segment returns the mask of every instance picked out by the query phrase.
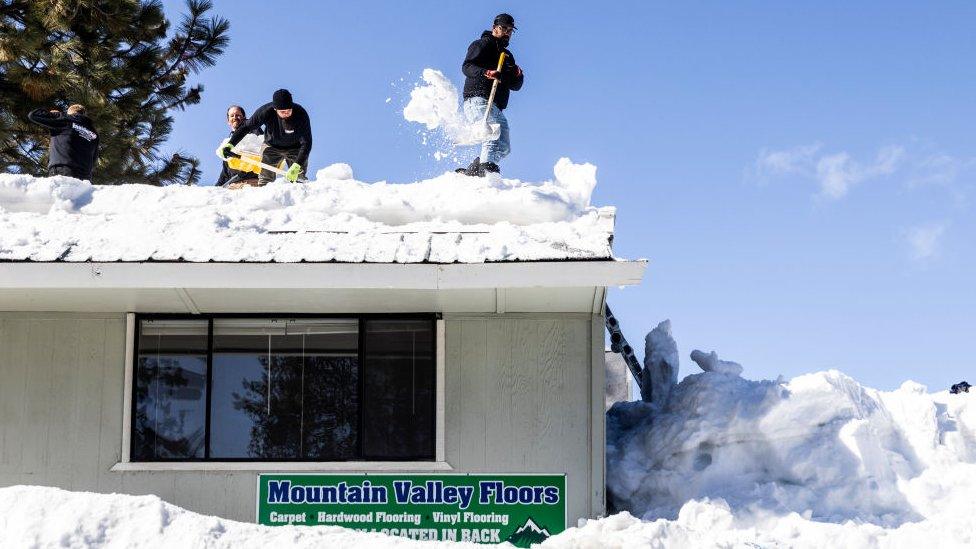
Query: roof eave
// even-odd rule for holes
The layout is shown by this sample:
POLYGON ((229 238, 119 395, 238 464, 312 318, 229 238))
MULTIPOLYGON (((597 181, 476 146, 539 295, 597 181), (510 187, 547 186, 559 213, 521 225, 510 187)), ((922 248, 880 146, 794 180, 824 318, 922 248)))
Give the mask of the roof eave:
POLYGON ((438 264, 356 263, 258 263, 96 262, 14 262, 0 263, 0 288, 12 289, 73 288, 261 288, 442 289, 558 287, 629 286, 640 284, 647 264, 647 260, 589 260, 585 261, 554 261, 438 264))

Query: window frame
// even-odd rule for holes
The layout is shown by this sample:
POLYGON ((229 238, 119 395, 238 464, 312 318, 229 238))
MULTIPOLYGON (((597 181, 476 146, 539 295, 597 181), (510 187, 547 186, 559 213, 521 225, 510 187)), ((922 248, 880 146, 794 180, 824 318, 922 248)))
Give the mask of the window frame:
MULTIPOLYGON (((111 470, 116 471, 149 470, 361 470, 452 470, 444 460, 444 395, 445 329, 442 315, 435 313, 220 313, 195 314, 173 313, 128 313, 126 317, 126 340, 121 459, 111 470), (372 320, 423 320, 431 322, 432 336, 430 352, 434 362, 433 390, 431 396, 431 411, 432 455, 424 458, 409 457, 374 460, 363 454, 364 407, 359 407, 358 457, 345 460, 316 461, 303 458, 210 458, 214 339, 213 334, 214 321, 225 318, 246 319, 358 319, 358 341, 357 351, 360 368, 365 364, 365 322, 372 320), (207 381, 205 401, 205 445, 203 458, 166 458, 134 461, 134 426, 137 404, 135 397, 136 370, 138 358, 140 325, 143 320, 186 320, 207 321, 207 381)), ((362 403, 365 389, 365 377, 360 375, 358 381, 358 402, 362 403)))

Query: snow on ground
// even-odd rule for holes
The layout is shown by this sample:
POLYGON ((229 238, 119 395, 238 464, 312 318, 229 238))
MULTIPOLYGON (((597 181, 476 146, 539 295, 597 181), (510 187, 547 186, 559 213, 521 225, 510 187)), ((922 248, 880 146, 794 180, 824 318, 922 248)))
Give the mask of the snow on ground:
POLYGON ((0 547, 12 549, 57 547, 74 548, 189 548, 265 549, 269 547, 284 548, 393 548, 398 549, 421 548, 474 548, 475 544, 447 542, 423 542, 376 533, 364 533, 338 527, 262 526, 201 515, 164 502, 155 496, 140 496, 70 492, 55 488, 31 486, 0 487, 0 547))
MULTIPOLYGON (((612 210, 590 207, 590 198, 596 183, 596 167, 590 164, 575 164, 565 157, 556 163, 552 180, 535 183, 497 177, 473 178, 450 172, 428 180, 402 184, 357 182, 349 165, 335 164, 321 170, 309 184, 289 184, 280 179, 264 187, 233 190, 211 187, 129 185, 101 186, 67 177, 38 178, 22 175, 0 174, 0 260, 72 261, 107 260, 184 259, 190 261, 283 261, 312 260, 369 261, 369 252, 343 260, 342 254, 316 254, 312 244, 303 239, 302 255, 283 254, 264 237, 272 233, 343 233, 352 241, 379 243, 414 238, 428 242, 433 234, 455 233, 481 236, 468 239, 474 250, 442 249, 419 255, 418 261, 467 262, 542 259, 608 258, 612 210)), ((440 246, 457 249, 462 241, 454 235, 440 246)), ((347 244, 330 242, 331 246, 342 248, 347 244)))

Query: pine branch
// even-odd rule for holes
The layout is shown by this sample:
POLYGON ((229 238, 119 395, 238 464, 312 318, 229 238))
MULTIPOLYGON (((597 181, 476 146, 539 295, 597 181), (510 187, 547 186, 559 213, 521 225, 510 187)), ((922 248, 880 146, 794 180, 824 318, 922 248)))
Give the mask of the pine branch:
POLYGON ((177 41, 181 42, 179 53, 169 68, 162 72, 158 77, 154 79, 154 82, 161 80, 169 76, 182 62, 191 41, 192 33, 196 26, 198 18, 207 10, 211 8, 212 4, 205 0, 187 0, 187 6, 190 12, 189 16, 184 15, 184 18, 181 24, 182 36, 178 34, 173 39, 172 45, 177 41), (205 9, 200 10, 201 6, 205 9))
POLYGON ((205 22, 207 29, 202 29, 196 40, 202 40, 202 44, 195 48, 194 53, 185 60, 186 65, 192 72, 198 72, 203 68, 214 65, 218 56, 222 54, 230 39, 225 35, 230 26, 226 19, 216 17, 205 22))
POLYGON ((199 103, 201 99, 201 93, 203 90, 203 85, 198 85, 191 88, 180 98, 166 105, 165 108, 170 109, 177 108, 181 110, 185 110, 186 106, 199 103))

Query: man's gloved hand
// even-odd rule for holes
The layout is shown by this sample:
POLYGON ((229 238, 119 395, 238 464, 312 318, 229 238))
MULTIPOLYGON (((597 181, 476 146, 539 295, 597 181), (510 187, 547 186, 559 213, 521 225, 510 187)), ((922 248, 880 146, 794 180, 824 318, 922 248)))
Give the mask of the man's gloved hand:
POLYGON ((485 71, 485 74, 486 78, 493 79, 501 80, 501 72, 496 70, 490 70, 490 69, 485 71))
POLYGON ((216 151, 216 155, 220 158, 225 160, 230 157, 231 151, 232 153, 233 145, 228 142, 224 142, 216 151))
POLYGON ((302 173, 302 169, 300 165, 294 162, 288 169, 285 173, 285 178, 289 181, 295 183, 302 173))

